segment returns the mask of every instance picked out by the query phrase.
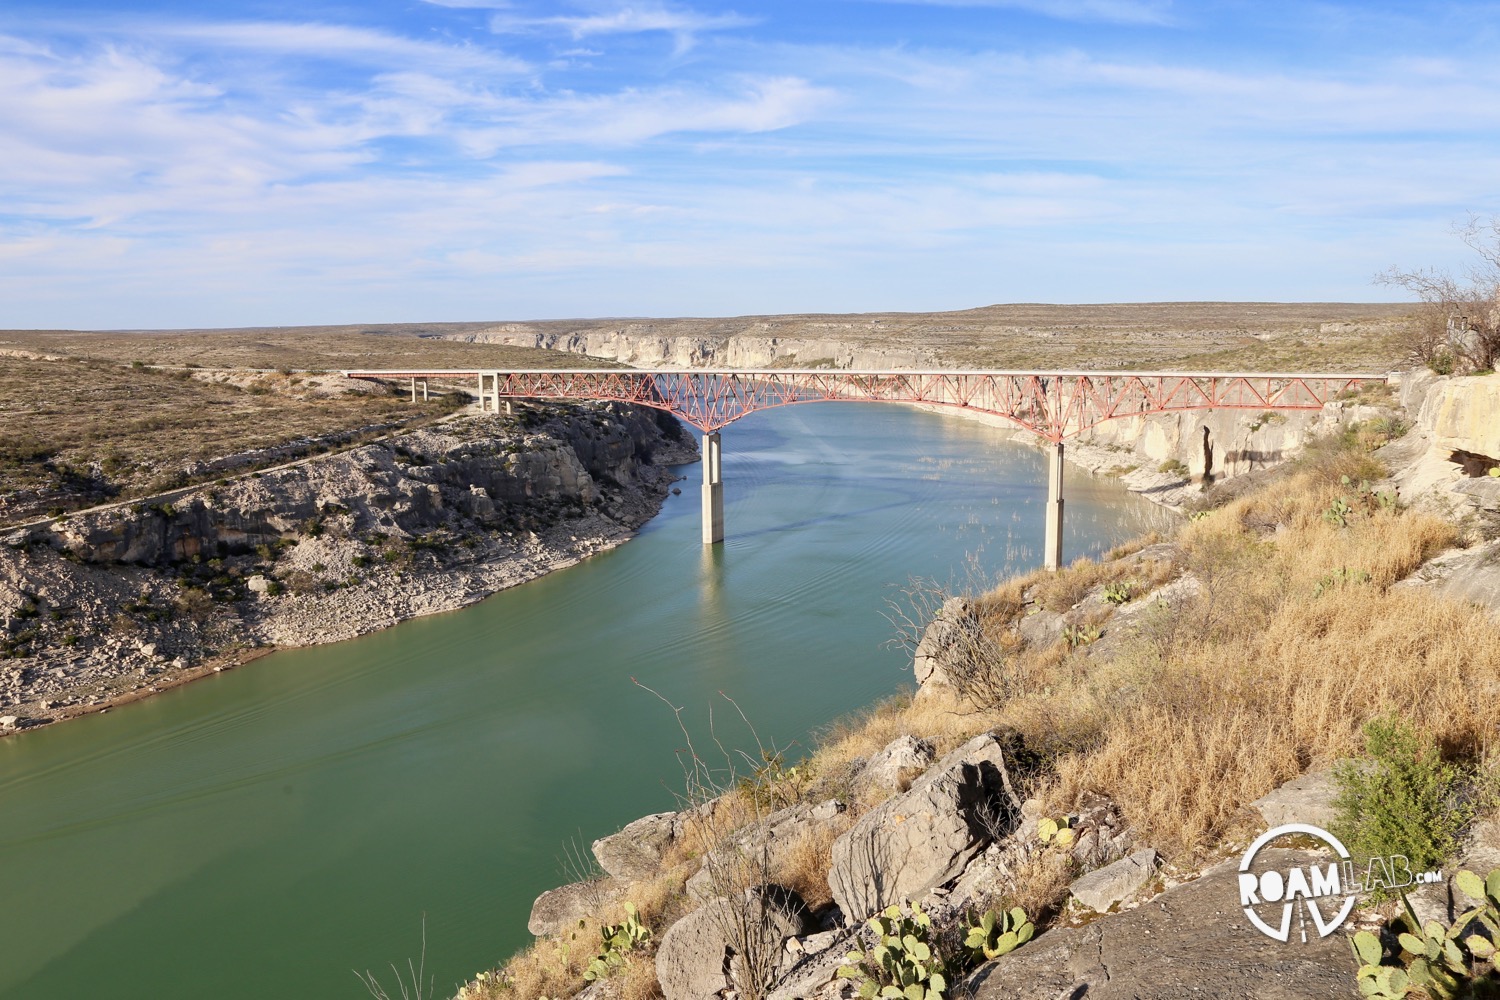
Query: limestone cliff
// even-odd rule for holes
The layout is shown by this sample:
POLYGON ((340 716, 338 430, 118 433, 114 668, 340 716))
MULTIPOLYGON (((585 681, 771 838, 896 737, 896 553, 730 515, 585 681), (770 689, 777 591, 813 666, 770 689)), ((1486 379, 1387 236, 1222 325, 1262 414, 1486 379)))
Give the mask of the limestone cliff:
POLYGON ((137 689, 153 690, 199 671, 238 662, 254 647, 304 645, 343 639, 415 616, 453 609, 616 544, 656 512, 675 476, 667 466, 697 459, 692 439, 668 415, 618 404, 522 407, 513 415, 467 416, 315 461, 173 495, 171 499, 74 517, 9 535, 0 551, 0 712, 23 726, 81 711, 137 689))
POLYGON ((626 323, 614 329, 565 332, 510 325, 476 333, 450 335, 447 339, 540 348, 582 354, 635 366, 760 368, 815 367, 869 369, 916 367, 935 364, 931 352, 918 349, 896 349, 837 336, 838 326, 854 327, 854 323, 824 323, 830 329, 830 337, 788 337, 759 332, 753 327, 770 328, 769 322, 755 322, 749 331, 714 335, 663 334, 650 323, 626 323))

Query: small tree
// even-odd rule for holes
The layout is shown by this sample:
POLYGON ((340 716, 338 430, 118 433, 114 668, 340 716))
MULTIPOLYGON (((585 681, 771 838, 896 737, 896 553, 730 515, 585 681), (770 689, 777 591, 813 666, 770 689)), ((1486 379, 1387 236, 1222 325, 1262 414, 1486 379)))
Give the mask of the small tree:
POLYGON ((1472 215, 1466 224, 1455 228, 1457 237, 1479 257, 1462 278, 1432 267, 1407 272, 1394 267, 1376 276, 1377 283, 1403 288, 1416 295, 1425 306, 1419 321, 1412 332, 1409 346, 1416 358, 1437 370, 1450 369, 1455 354, 1474 370, 1492 370, 1500 359, 1500 216, 1483 222, 1472 215))

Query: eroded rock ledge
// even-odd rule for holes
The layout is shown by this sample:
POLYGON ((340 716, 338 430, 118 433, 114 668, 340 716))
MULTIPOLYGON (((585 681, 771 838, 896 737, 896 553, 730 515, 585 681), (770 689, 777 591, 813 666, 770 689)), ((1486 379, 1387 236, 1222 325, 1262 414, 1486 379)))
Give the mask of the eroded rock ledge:
POLYGON ((619 404, 523 406, 513 415, 468 415, 310 463, 197 489, 168 503, 148 503, 74 518, 8 535, 0 554, 0 711, 4 733, 68 717, 243 661, 270 647, 308 645, 345 639, 417 616, 454 609, 617 544, 657 512, 675 477, 668 467, 697 459, 696 447, 675 419, 619 404))

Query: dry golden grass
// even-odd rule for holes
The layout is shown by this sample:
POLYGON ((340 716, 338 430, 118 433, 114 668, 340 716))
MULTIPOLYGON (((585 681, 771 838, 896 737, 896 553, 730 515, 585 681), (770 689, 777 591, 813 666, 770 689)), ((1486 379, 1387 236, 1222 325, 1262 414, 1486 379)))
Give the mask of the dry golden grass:
POLYGON ((1180 569, 1159 561, 1144 566, 1129 559, 1136 545, 1101 563, 1080 562, 1055 575, 1033 574, 1007 582, 980 601, 991 638, 1008 653, 1014 693, 1002 704, 977 707, 918 700, 885 704, 831 732, 814 758, 830 770, 873 752, 903 733, 933 737, 947 750, 994 724, 1012 726, 1056 768, 1041 790, 1052 811, 1065 811, 1086 789, 1111 796, 1148 840, 1166 851, 1191 857, 1235 830, 1249 802, 1310 767, 1359 751, 1363 722, 1394 710, 1432 735, 1449 755, 1486 754, 1500 723, 1500 630, 1484 612, 1409 589, 1388 589, 1457 539, 1455 526, 1430 515, 1384 508, 1358 484, 1382 474, 1352 436, 1316 449, 1298 470, 1181 530, 1182 562, 1201 585, 1196 597, 1170 611, 1145 611, 1139 631, 1111 656, 1089 657, 1060 643, 1044 650, 1006 648, 1006 636, 1029 588, 1038 603, 1065 610, 1105 583, 1134 578, 1156 588, 1180 569), (1323 516, 1340 498, 1351 506, 1343 527, 1323 516))
POLYGON ((599 948, 601 923, 618 923, 624 919, 627 900, 636 906, 640 920, 654 931, 652 940, 609 979, 611 995, 622 1000, 647 1000, 661 995, 655 972, 654 951, 665 928, 681 915, 683 886, 688 871, 682 868, 633 885, 625 897, 605 904, 601 912, 580 922, 578 926, 559 938, 539 939, 481 980, 469 983, 460 994, 461 1000, 532 1000, 572 996, 584 982, 583 975, 599 948))
POLYGON ((583 981, 583 974, 594 955, 594 949, 599 938, 598 924, 586 921, 584 926, 559 940, 541 939, 514 956, 501 968, 481 982, 470 983, 461 995, 466 1000, 535 1000, 542 997, 563 997, 572 995, 583 981))
POLYGON ((1035 921, 1044 921, 1059 910, 1066 897, 1068 887, 1077 875, 1067 852, 1059 850, 1046 850, 1033 853, 1015 871, 1007 889, 990 908, 1007 910, 1019 906, 1035 921))
MULTIPOLYGON (((1500 723, 1500 704, 1471 694, 1500 686, 1500 632, 1484 613, 1416 591, 1386 589, 1455 540, 1454 526, 1426 515, 1364 507, 1350 514, 1345 528, 1322 517, 1335 499, 1351 497, 1351 488, 1329 480, 1325 470, 1298 474, 1277 490, 1244 498, 1181 532, 1188 562, 1203 587, 1197 598, 1130 648, 1115 670, 1135 675, 1113 694, 1075 682, 1062 697, 1083 703, 1050 707, 1058 718, 1096 717, 1099 746, 1059 761, 1057 794, 1063 802, 1088 789, 1109 794, 1158 847, 1191 854, 1230 829, 1243 806, 1310 766, 1358 751, 1364 721, 1395 710, 1455 754, 1478 755, 1500 723)), ((1022 707, 1027 729, 1046 715, 1035 699, 1022 707)))
MULTIPOLYGON (((599 362, 554 352, 393 336, 329 334, 30 334, 0 332, 0 371, 0 525, 117 499, 128 499, 215 479, 224 474, 199 468, 213 460, 376 425, 410 427, 451 413, 460 397, 443 393, 414 408, 403 392, 359 382, 357 392, 339 375, 290 374, 289 369, 421 367, 589 367, 599 362), (228 382, 205 379, 209 369, 231 371, 228 382), (6 355, 18 349, 51 357, 6 355)), ((271 463, 269 458, 250 462, 238 471, 271 463)))
POLYGON ((642 881, 631 887, 627 897, 636 907, 641 921, 655 931, 665 929, 680 915, 687 903, 684 889, 686 881, 697 869, 698 863, 693 860, 670 866, 664 865, 660 873, 655 878, 642 881))
MULTIPOLYGON (((1108 795, 1147 842, 1185 863, 1210 852, 1222 841, 1250 831, 1249 803, 1299 773, 1360 751, 1365 721, 1395 712, 1427 735, 1450 757, 1493 760, 1500 726, 1500 628, 1484 610, 1393 585, 1456 539, 1455 526, 1429 515, 1386 508, 1358 490, 1358 480, 1381 475, 1353 440, 1317 451, 1297 470, 1181 529, 1181 565, 1137 564, 1129 547, 1112 561, 1079 563, 1054 576, 1033 574, 1007 582, 979 601, 990 636, 1000 640, 1025 610, 1024 594, 1067 608, 1103 583, 1132 578, 1157 586, 1184 567, 1198 583, 1198 593, 1173 606, 1142 611, 1138 631, 1106 656, 1058 645, 1011 650, 1015 692, 1000 705, 974 706, 936 692, 893 698, 829 728, 808 763, 813 791, 906 733, 933 741, 941 755, 994 725, 1014 727, 1045 764, 1029 790, 1050 814, 1066 813, 1086 791, 1108 795), (1323 516, 1339 498, 1351 504, 1343 526, 1323 516)), ((1041 852, 1011 880, 1000 902, 1040 917, 1055 911, 1073 874, 1058 852, 1041 852)), ((827 900, 827 872, 838 827, 808 835, 784 856, 774 875, 816 905, 827 900)), ((681 844, 672 871, 647 889, 652 925, 675 918, 683 880, 709 843, 681 844)), ((755 818, 745 795, 727 797, 725 823, 755 818)), ((846 825, 876 802, 853 802, 846 825)), ((555 980, 537 977, 538 988, 556 989, 555 980)))
POLYGON ((656 973, 654 960, 647 958, 643 958, 629 963, 610 980, 616 996, 621 1000, 655 1000, 663 995, 656 973))
POLYGON ((799 894, 809 906, 815 909, 833 901, 828 876, 832 861, 832 847, 835 839, 853 825, 854 819, 847 811, 839 822, 810 826, 787 848, 777 855, 771 873, 774 882, 799 894))

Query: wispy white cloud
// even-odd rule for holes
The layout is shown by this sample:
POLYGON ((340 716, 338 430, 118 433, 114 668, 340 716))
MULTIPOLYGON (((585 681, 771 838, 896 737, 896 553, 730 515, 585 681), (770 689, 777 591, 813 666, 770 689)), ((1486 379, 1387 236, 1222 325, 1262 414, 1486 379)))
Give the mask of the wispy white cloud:
POLYGON ((464 44, 425 42, 371 29, 332 24, 275 22, 190 23, 157 26, 154 33, 167 38, 196 42, 224 48, 237 48, 269 53, 371 62, 382 65, 412 63, 427 66, 437 65, 518 74, 527 72, 530 68, 522 59, 464 44))
POLYGON ((456 9, 506 9, 515 5, 510 0, 422 0, 422 2, 435 6, 456 9))
POLYGON ((759 133, 783 129, 808 120, 838 100, 835 91, 792 77, 742 79, 734 91, 722 92, 676 87, 592 95, 561 94, 533 100, 501 98, 490 103, 492 123, 463 128, 458 133, 465 146, 478 155, 491 155, 498 149, 514 146, 579 144, 615 147, 637 144, 663 135, 687 133, 759 133))
POLYGON ((734 13, 706 14, 691 10, 648 3, 623 5, 603 12, 576 15, 526 16, 518 14, 496 14, 491 21, 492 30, 499 34, 530 31, 555 31, 564 33, 576 40, 600 36, 657 32, 672 35, 678 54, 691 48, 701 33, 747 27, 759 23, 756 19, 744 17, 734 13))
POLYGON ((1056 19, 1083 22, 1098 22, 1129 25, 1169 25, 1174 23, 1171 0, 874 0, 876 2, 961 8, 1006 8, 1022 10, 1056 19))

